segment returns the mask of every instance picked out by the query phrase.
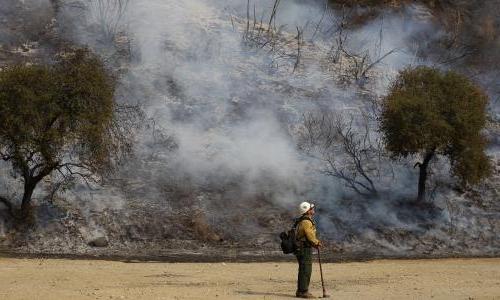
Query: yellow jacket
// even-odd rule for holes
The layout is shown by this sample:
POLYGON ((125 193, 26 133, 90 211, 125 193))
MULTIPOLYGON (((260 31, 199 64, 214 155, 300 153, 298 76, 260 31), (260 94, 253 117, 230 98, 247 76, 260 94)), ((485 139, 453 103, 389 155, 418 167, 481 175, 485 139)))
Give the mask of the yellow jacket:
POLYGON ((315 224, 312 220, 307 218, 302 220, 298 223, 297 228, 296 236, 297 240, 301 242, 308 241, 311 245, 316 246, 320 243, 316 236, 316 228, 315 224))

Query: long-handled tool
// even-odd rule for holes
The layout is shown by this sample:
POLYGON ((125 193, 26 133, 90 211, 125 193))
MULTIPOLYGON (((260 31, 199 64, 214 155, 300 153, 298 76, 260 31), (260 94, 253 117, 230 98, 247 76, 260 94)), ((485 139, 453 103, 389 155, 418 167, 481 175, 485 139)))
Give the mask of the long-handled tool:
POLYGON ((323 291, 323 295, 322 298, 329 298, 330 296, 326 294, 325 286, 324 283, 322 267, 321 261, 320 250, 318 246, 317 250, 318 254, 318 259, 320 271, 322 287, 323 291))

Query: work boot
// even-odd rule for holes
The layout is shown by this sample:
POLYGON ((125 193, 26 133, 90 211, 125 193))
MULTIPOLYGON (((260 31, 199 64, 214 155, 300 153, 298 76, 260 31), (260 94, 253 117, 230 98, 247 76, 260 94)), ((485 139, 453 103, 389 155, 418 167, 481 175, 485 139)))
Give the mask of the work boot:
POLYGON ((299 298, 306 298, 310 299, 317 298, 311 294, 312 293, 306 292, 298 292, 297 290, 296 295, 296 297, 299 298))

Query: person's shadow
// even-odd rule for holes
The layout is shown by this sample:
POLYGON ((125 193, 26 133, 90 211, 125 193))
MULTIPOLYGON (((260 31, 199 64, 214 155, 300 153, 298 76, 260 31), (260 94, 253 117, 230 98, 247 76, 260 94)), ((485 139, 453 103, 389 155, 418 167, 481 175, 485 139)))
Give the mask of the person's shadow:
POLYGON ((295 296, 293 295, 281 293, 263 292, 245 291, 236 291, 236 293, 244 295, 265 296, 269 296, 282 297, 291 298, 295 298, 295 296))

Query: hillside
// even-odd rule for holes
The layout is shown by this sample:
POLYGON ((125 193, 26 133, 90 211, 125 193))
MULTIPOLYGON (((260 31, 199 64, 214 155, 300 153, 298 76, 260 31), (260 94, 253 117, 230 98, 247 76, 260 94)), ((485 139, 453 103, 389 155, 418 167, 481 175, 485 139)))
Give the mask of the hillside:
MULTIPOLYGON (((78 179, 62 189, 57 174, 46 180, 36 190, 29 220, 16 220, 0 203, 0 245, 5 251, 14 253, 151 257, 185 257, 209 260, 214 257, 280 258, 278 233, 291 225, 299 202, 309 199, 317 204, 319 234, 326 242, 331 259, 352 259, 382 257, 439 257, 498 256, 500 249, 500 97, 500 3, 496 1, 323 1, 284 1, 273 8, 274 1, 243 1, 87 0, 3 0, 0 12, 0 69, 15 64, 52 64, 55 56, 72 47, 86 46, 99 55, 119 80, 115 97, 121 105, 139 107, 143 115, 135 122, 133 155, 99 185, 89 185, 78 179), (450 164, 443 155, 432 162, 427 203, 415 203, 418 173, 414 166, 421 158, 417 156, 393 162, 380 147, 377 106, 400 69, 416 65, 427 65, 464 74, 484 89, 489 97, 487 135, 489 141, 487 150, 492 166, 492 175, 476 186, 463 187, 449 174, 450 164), (328 173, 328 164, 305 147, 306 115, 341 114, 350 121, 352 133, 369 137, 378 153, 364 161, 378 193, 376 197, 363 197, 341 179, 328 173)), ((11 177, 11 164, 0 161, 0 196, 19 201, 22 188, 21 179, 11 177)), ((341 148, 333 156, 337 167, 348 172, 353 165, 341 148)))

